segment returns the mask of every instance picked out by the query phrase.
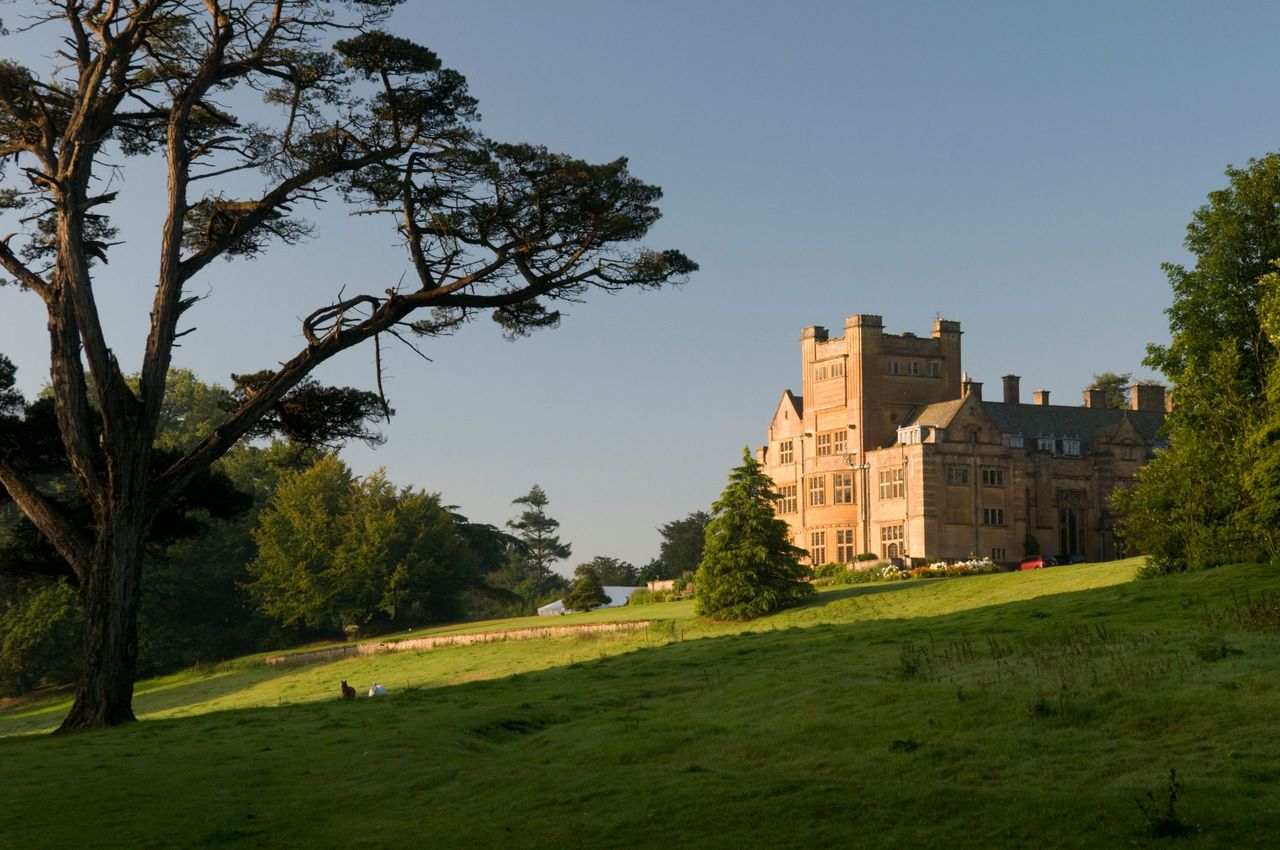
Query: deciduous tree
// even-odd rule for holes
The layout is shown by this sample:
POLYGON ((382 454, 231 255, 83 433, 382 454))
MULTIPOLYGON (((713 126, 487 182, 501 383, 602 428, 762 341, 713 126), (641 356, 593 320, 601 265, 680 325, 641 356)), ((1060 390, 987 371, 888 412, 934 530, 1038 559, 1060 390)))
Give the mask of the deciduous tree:
POLYGON ((744 449, 743 464, 731 471, 728 485, 714 505, 712 517, 706 529, 704 553, 696 575, 695 607, 699 614, 721 620, 745 620, 771 613, 815 591, 807 580, 810 571, 799 562, 806 552, 790 544, 786 522, 776 518, 773 505, 781 498, 774 490, 770 479, 748 449, 744 449))
POLYGON ((373 574, 374 566, 341 557, 348 534, 343 519, 358 515, 359 487, 349 468, 334 456, 325 456, 309 469, 286 479, 262 515, 254 535, 259 553, 248 569, 252 578, 250 593, 264 613, 286 625, 300 623, 312 628, 339 629, 348 624, 360 624, 375 608, 383 590, 373 574))
POLYGON ((601 584, 607 586, 637 586, 639 582, 639 572, 637 568, 628 562, 611 557, 599 555, 575 568, 575 575, 580 575, 584 568, 589 569, 594 572, 599 579, 601 584))
POLYGON ((46 73, 0 59, 0 229, 15 233, 0 242, 0 270, 46 309, 56 423, 88 519, 72 517, 19 465, 22 448, 0 448, 0 483, 75 573, 84 610, 86 662, 64 730, 132 721, 143 542, 159 511, 176 501, 190 481, 266 421, 294 437, 316 422, 303 398, 336 404, 344 401, 307 383, 315 367, 350 347, 390 335, 446 333, 479 315, 491 315, 513 336, 557 323, 556 300, 580 298, 591 290, 645 289, 681 280, 697 267, 678 251, 649 251, 635 245, 657 219, 660 190, 631 176, 623 159, 596 165, 530 145, 494 143, 478 133, 465 80, 428 49, 381 29, 399 0, 157 0, 30 2, 28 21, 61 31, 62 51, 46 73), (410 282, 373 280, 325 305, 304 306, 299 351, 241 384, 223 419, 180 455, 157 466, 157 438, 174 347, 210 281, 206 272, 216 259, 254 258, 274 245, 298 243, 314 230, 295 210, 325 200, 339 200, 364 213, 387 218, 405 247, 410 282), (155 158, 165 170, 167 190, 158 210, 158 255, 137 386, 130 386, 101 313, 99 280, 123 225, 109 215, 132 184, 125 163, 131 157, 155 158), (250 95, 261 95, 265 106, 237 115, 250 95))
POLYGON ((335 631, 380 620, 412 625, 458 616, 464 590, 484 587, 484 581, 451 513, 441 505, 439 496, 411 488, 396 489, 382 472, 357 479, 341 461, 329 454, 309 468, 283 480, 254 533, 259 552, 249 568, 251 594, 265 613, 283 624, 335 631))
POLYGON ((82 626, 75 591, 66 580, 61 578, 34 577, 15 582, 11 592, 0 593, 0 695, 20 694, 32 690, 47 678, 54 683, 66 682, 77 673, 81 660, 76 649, 76 637, 82 626))
POLYGON ((1208 202, 1193 214, 1184 244, 1195 259, 1194 266, 1165 265, 1174 296, 1169 310, 1171 344, 1148 347, 1147 364, 1164 372, 1172 385, 1174 405, 1165 427, 1170 446, 1141 471, 1135 487, 1117 492, 1114 503, 1122 516, 1117 529, 1129 549, 1150 554, 1155 571, 1168 572, 1266 556, 1275 532, 1266 517, 1280 516, 1258 501, 1269 496, 1271 431, 1268 389, 1275 374, 1279 336, 1268 332, 1266 303, 1276 285, 1272 273, 1280 252, 1280 155, 1270 154, 1242 169, 1227 168, 1228 186, 1209 195, 1208 202))

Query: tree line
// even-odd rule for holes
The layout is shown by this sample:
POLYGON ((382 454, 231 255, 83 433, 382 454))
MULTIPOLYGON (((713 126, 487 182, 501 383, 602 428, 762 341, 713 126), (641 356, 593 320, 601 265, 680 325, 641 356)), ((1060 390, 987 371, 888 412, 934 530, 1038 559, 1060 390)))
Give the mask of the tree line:
MULTIPOLYGON (((385 470, 358 477, 331 451, 275 439, 240 444, 212 466, 210 475, 150 534, 140 611, 139 670, 148 675, 315 638, 355 635, 440 622, 527 614, 573 589, 556 567, 571 556, 571 547, 560 539, 547 494, 537 485, 513 501, 515 516, 502 527, 472 521, 440 494, 393 484, 385 470)), ((0 695, 22 694, 40 685, 72 681, 80 670, 82 617, 74 573, 0 489, 0 695)), ((697 511, 660 527, 661 555, 642 567, 601 554, 577 566, 574 578, 588 576, 598 585, 638 586, 649 580, 693 573, 700 558, 707 513, 697 511)), ((46 393, 29 404, 16 389, 14 364, 0 354, 0 440, 16 431, 41 432, 49 450, 42 458, 27 458, 53 490, 74 494, 46 393)), ((188 370, 171 373, 158 444, 171 451, 181 451, 215 421, 236 392, 203 382, 188 370)))

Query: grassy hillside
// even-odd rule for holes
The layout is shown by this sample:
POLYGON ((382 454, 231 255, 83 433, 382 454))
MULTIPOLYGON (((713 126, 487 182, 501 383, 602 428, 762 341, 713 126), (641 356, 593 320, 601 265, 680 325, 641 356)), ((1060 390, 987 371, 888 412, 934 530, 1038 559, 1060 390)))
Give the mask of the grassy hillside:
MULTIPOLYGON (((270 668, 249 662, 210 674, 187 673, 141 684, 136 706, 146 723, 61 738, 21 734, 51 727, 65 706, 38 703, 0 714, 1 834, 16 846, 330 846, 519 847, 1022 846, 1093 847, 1173 843, 1185 847, 1268 846, 1280 823, 1280 748, 1275 687, 1280 678, 1280 575, 1266 567, 1240 566, 1153 582, 1131 582, 1133 561, 953 580, 853 587, 824 592, 806 606, 742 626, 699 622, 684 602, 625 610, 624 616, 655 621, 643 631, 393 653, 304 667, 270 668), (1166 808, 1171 767, 1182 784, 1174 812, 1186 831, 1175 839, 1157 839, 1135 799, 1158 817, 1166 808), (362 689, 375 680, 389 686, 387 698, 339 702, 337 684, 344 677, 362 689)), ((618 618, 618 611, 557 618, 557 625, 618 618)))

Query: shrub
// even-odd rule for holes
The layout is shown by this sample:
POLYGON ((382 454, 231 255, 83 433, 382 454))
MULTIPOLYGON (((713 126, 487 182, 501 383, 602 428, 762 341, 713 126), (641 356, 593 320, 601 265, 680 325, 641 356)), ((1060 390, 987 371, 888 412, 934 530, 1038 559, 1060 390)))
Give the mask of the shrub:
POLYGON ((873 570, 862 568, 849 568, 844 565, 837 565, 842 568, 838 571, 815 578, 814 584, 822 586, 834 586, 867 583, 879 580, 873 570))
MULTIPOLYGON (((813 570, 815 579, 837 579, 847 572, 851 570, 850 566, 844 563, 832 562, 818 567, 813 570)), ((837 581, 833 583, 843 583, 837 581)))
POLYGON ((626 605, 636 605, 656 603, 672 601, 675 597, 673 593, 669 591, 652 591, 643 590, 634 592, 628 599, 626 605))
POLYGON ((1185 571, 1187 565, 1170 560, 1149 555, 1135 573, 1135 577, 1139 579, 1153 579, 1185 571))

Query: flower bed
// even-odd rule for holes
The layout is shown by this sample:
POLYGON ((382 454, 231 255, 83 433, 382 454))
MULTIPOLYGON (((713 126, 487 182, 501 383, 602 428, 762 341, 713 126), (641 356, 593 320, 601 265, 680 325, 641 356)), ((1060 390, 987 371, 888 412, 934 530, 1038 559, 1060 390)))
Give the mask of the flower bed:
POLYGON ((825 565, 815 570, 813 584, 820 586, 842 585, 929 578, 951 578, 998 572, 997 566, 988 558, 954 562, 939 561, 925 565, 901 569, 886 561, 851 564, 834 563, 825 565))

